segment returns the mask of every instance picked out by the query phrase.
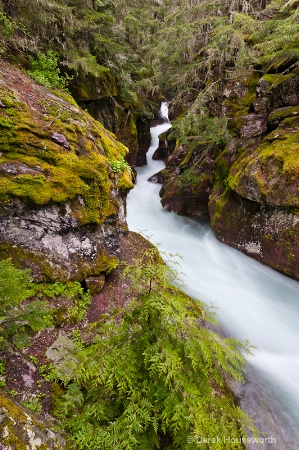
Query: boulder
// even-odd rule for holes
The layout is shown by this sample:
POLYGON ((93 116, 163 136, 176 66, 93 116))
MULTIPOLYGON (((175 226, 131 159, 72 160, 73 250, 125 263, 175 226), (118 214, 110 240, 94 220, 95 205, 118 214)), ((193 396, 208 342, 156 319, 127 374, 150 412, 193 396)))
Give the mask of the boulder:
POLYGON ((115 173, 110 166, 110 161, 116 161, 127 154, 127 148, 121 144, 99 123, 78 107, 72 98, 65 93, 55 95, 33 81, 15 67, 3 62, 0 69, 1 100, 6 107, 0 110, 0 258, 11 257, 14 264, 22 268, 30 268, 35 281, 53 281, 82 280, 90 276, 96 276, 114 267, 119 251, 119 233, 126 229, 125 214, 125 199, 127 191, 133 186, 129 171, 115 173))

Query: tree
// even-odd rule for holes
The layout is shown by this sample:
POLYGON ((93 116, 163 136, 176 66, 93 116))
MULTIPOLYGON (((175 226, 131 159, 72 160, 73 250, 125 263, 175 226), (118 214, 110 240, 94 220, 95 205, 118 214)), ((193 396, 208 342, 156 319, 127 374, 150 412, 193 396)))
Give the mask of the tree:
MULTIPOLYGON (((227 376, 242 381, 241 373, 245 360, 239 349, 249 352, 247 344, 230 339, 223 339, 206 326, 206 320, 211 318, 200 303, 188 297, 180 290, 169 283, 176 278, 176 273, 160 260, 156 249, 150 249, 132 266, 126 266, 124 273, 131 279, 131 288, 137 297, 124 309, 116 311, 109 317, 105 316, 93 328, 97 335, 93 344, 86 347, 81 344, 75 353, 75 363, 68 373, 57 376, 67 385, 65 394, 58 408, 58 414, 68 435, 72 448, 83 450, 92 448, 126 450, 173 449, 185 449, 198 437, 214 439, 228 435, 237 442, 230 448, 243 449, 240 440, 246 436, 245 427, 254 428, 250 419, 236 406, 227 385, 227 376)), ((218 450, 224 449, 226 444, 222 442, 217 446, 218 450)))

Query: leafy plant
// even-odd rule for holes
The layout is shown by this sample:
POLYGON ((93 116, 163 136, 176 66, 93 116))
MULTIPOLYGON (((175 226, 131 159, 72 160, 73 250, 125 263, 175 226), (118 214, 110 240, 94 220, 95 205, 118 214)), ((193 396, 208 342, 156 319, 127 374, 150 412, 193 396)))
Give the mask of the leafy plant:
POLYGON ((0 388, 1 388, 5 387, 6 383, 5 377, 6 373, 6 366, 4 361, 0 361, 0 388))
POLYGON ((66 90, 68 82, 71 80, 71 77, 62 74, 58 66, 59 58, 57 54, 54 51, 50 50, 45 54, 41 53, 34 58, 29 55, 29 60, 32 68, 28 71, 29 75, 33 78, 39 83, 47 87, 54 87, 66 90))
POLYGON ((30 331, 36 332, 48 326, 52 326, 52 313, 46 302, 38 300, 22 305, 23 301, 34 295, 34 286, 32 282, 29 270, 20 270, 13 266, 10 259, 0 261, 0 305, 3 316, 0 319, 0 342, 3 343, 4 339, 12 339, 15 345, 22 348, 30 344, 30 331))
POLYGON ((122 171, 126 170, 131 171, 131 169, 129 165, 124 159, 123 157, 122 157, 117 160, 110 160, 109 162, 113 171, 116 173, 122 172, 122 171))
MULTIPOLYGON (((243 381, 242 372, 245 359, 238 349, 249 352, 247 344, 230 339, 223 339, 204 325, 210 317, 201 303, 186 296, 183 292, 168 283, 177 279, 176 273, 162 262, 156 250, 152 248, 138 259, 135 266, 127 266, 124 271, 131 281, 131 289, 137 296, 125 309, 116 311, 109 317, 105 317, 92 328, 97 332, 97 340, 88 347, 78 346, 74 356, 76 361, 62 380, 66 386, 66 392, 56 412, 68 434, 71 448, 83 450, 93 448, 126 450, 131 449, 146 450, 159 448, 170 449, 188 449, 188 437, 203 436, 216 437, 220 435, 231 436, 236 442, 232 448, 241 449, 240 438, 246 435, 246 427, 254 431, 252 421, 235 405, 226 383, 227 376, 243 381)), ((225 444, 220 443, 218 449, 225 449, 225 444)))
POLYGON ((40 414, 40 413, 42 409, 42 405, 40 401, 44 394, 40 394, 35 397, 31 397, 27 400, 22 401, 20 402, 23 406, 32 411, 36 413, 40 414))
POLYGON ((68 299, 72 299, 73 302, 71 307, 68 308, 66 316, 68 320, 73 321, 77 321, 81 320, 84 316, 89 305, 90 305, 91 299, 90 292, 84 292, 83 288, 79 282, 68 282, 66 283, 62 283, 40 284, 36 285, 35 290, 36 294, 40 297, 45 297, 54 298, 58 296, 66 297, 68 299))
POLYGON ((5 312, 7 309, 11 309, 12 307, 21 302, 32 295, 33 291, 31 287, 31 278, 29 270, 20 270, 14 267, 10 259, 0 261, 0 303, 1 311, 5 312))

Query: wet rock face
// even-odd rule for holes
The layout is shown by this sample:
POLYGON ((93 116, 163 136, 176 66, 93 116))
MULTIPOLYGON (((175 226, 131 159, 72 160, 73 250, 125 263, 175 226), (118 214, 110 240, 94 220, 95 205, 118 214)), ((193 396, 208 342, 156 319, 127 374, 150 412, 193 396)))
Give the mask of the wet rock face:
POLYGON ((297 68, 288 75, 276 74, 268 74, 263 76, 259 81, 256 88, 256 99, 254 103, 254 108, 257 113, 267 114, 281 107, 294 106, 299 106, 299 72, 297 68))
POLYGON ((209 201, 209 209, 212 226, 218 238, 232 246, 268 265, 288 275, 299 279, 297 263, 299 255, 299 158, 298 149, 299 129, 298 106, 299 102, 298 91, 299 76, 296 71, 288 75, 266 75, 258 82, 255 109, 260 113, 239 117, 239 131, 240 137, 235 146, 236 154, 235 159, 227 162, 227 173, 222 182, 213 188, 209 201), (252 138, 257 138, 255 130, 262 132, 255 143, 250 143, 252 138), (256 116, 256 125, 250 126, 256 116))
POLYGON ((211 219, 211 225, 219 239, 266 264, 288 275, 299 279, 298 265, 299 251, 299 154, 299 71, 296 69, 287 75, 277 74, 266 74, 259 80, 253 78, 240 82, 231 82, 225 90, 223 108, 228 117, 228 123, 235 135, 224 149, 194 147, 190 152, 185 145, 178 145, 168 160, 160 178, 164 183, 161 193, 162 197, 161 202, 164 207, 179 214, 195 215, 201 218, 205 215, 211 219))
POLYGON ((135 156, 135 161, 133 161, 133 165, 136 165, 136 167, 140 167, 147 164, 146 154, 150 146, 151 139, 150 130, 150 125, 149 120, 143 120, 139 117, 138 119, 137 117, 137 130, 138 150, 136 158, 135 156))
POLYGON ((205 144, 197 146, 195 150, 190 151, 186 145, 180 144, 175 149, 168 158, 166 166, 160 173, 159 180, 164 181, 160 194, 163 207, 169 211, 172 211, 180 215, 192 215, 204 220, 208 220, 208 201, 210 192, 214 182, 213 168, 218 149, 205 144))
POLYGON ((287 275, 299 279, 299 269, 298 265, 299 251, 299 211, 292 208, 278 208, 270 206, 264 206, 258 203, 244 199, 233 193, 227 194, 227 198, 223 207, 219 207, 219 202, 222 194, 218 192, 215 198, 211 197, 210 204, 210 212, 213 228, 218 239, 222 241, 265 264, 270 266, 287 275))

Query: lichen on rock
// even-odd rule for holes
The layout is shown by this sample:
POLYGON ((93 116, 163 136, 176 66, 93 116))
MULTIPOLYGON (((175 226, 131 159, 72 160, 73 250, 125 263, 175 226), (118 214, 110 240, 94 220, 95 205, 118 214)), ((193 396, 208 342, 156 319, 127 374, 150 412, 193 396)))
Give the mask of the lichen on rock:
POLYGON ((0 430, 1 442, 0 446, 1 450, 61 450, 66 448, 65 439, 60 435, 52 430, 50 425, 40 421, 31 413, 4 394, 0 392, 0 430))

